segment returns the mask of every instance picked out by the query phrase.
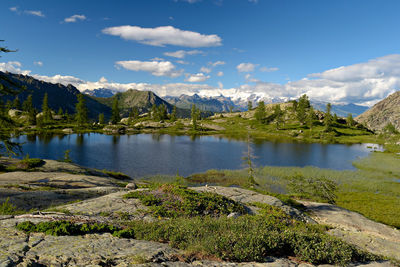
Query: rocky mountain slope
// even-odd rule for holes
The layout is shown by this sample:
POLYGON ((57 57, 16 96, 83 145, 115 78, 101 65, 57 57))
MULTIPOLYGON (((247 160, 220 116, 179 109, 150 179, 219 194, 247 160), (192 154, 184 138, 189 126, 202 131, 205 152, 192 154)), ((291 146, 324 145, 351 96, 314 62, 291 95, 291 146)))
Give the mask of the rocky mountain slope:
POLYGON ((105 98, 107 97, 111 97, 117 93, 117 91, 109 89, 103 88, 97 88, 99 89, 90 90, 86 90, 81 93, 96 97, 101 97, 105 98))
POLYGON ((228 98, 222 96, 218 97, 200 97, 199 95, 195 94, 191 96, 183 94, 181 96, 177 97, 168 96, 164 97, 165 100, 174 105, 180 108, 186 109, 190 109, 193 104, 198 108, 203 111, 222 112, 229 112, 231 106, 233 110, 241 110, 241 108, 234 103, 228 98))
POLYGON ((364 124, 371 129, 376 130, 381 130, 389 123, 393 124, 397 130, 400 130, 400 91, 397 91, 381 101, 376 104, 370 109, 365 112, 356 118, 356 122, 357 121, 364 124))
MULTIPOLYGON (((7 73, 0 72, 0 73, 16 83, 26 87, 26 89, 17 95, 21 103, 30 95, 32 95, 33 103, 34 106, 40 113, 44 95, 48 93, 48 103, 50 108, 56 112, 61 107, 65 113, 66 110, 69 114, 74 114, 77 101, 77 95, 81 93, 78 89, 71 85, 65 86, 61 84, 55 84, 42 81, 27 75, 7 73)), ((98 114, 104 113, 107 118, 111 113, 111 109, 107 106, 88 96, 85 96, 86 102, 89 112, 89 118, 98 119, 98 114)), ((8 100, 13 101, 15 97, 7 95, 1 97, 4 103, 8 101, 8 100)))

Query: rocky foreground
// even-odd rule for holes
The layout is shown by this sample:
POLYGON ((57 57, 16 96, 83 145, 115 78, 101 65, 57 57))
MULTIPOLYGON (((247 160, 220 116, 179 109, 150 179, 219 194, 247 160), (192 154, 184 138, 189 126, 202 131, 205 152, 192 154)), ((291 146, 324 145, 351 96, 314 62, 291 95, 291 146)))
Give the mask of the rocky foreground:
MULTIPOLYGON (((47 160, 44 165, 30 172, 11 172, 0 174, 0 203, 7 199, 19 208, 37 210, 26 214, 0 216, 0 266, 153 266, 313 266, 291 258, 266 258, 264 263, 237 263, 208 260, 182 261, 184 252, 173 248, 164 243, 114 237, 110 234, 89 234, 81 236, 54 236, 37 233, 27 234, 16 229, 15 224, 28 220, 35 223, 44 221, 67 220, 78 222, 116 222, 122 218, 132 220, 157 220, 146 212, 147 208, 136 198, 127 199, 122 196, 131 190, 121 186, 121 182, 100 172, 80 167, 76 165, 47 160)), ((332 227, 329 233, 372 253, 382 255, 400 261, 400 231, 379 223, 374 222, 356 213, 329 204, 302 202, 308 209, 305 213, 286 205, 274 197, 239 188, 212 186, 192 187, 198 192, 213 192, 244 204, 249 213, 257 213, 257 209, 248 203, 263 203, 281 208, 286 213, 298 220, 310 223, 321 223, 332 227)), ((352 264, 354 266, 395 266, 390 261, 352 264)))

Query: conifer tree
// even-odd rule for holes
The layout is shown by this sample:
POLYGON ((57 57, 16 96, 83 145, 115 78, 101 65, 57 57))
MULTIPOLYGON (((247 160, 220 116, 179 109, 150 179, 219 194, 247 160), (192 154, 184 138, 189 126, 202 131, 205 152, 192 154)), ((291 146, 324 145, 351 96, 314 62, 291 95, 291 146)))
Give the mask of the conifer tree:
POLYGON ((351 127, 355 125, 355 122, 351 113, 348 113, 346 121, 348 126, 351 127))
POLYGON ((25 101, 23 102, 22 107, 23 111, 28 112, 30 112, 31 109, 33 109, 33 104, 32 95, 29 95, 25 101))
POLYGON ((13 102, 13 107, 14 109, 19 110, 21 109, 21 104, 18 96, 16 96, 13 102))
POLYGON ((252 101, 248 101, 247 105, 248 109, 248 111, 252 110, 253 106, 252 105, 252 101))
POLYGON ((324 119, 325 131, 331 131, 332 126, 332 122, 333 118, 332 120, 331 109, 331 105, 329 102, 326 106, 326 110, 324 119))
POLYGON ((263 122, 266 116, 265 105, 264 101, 261 101, 259 102, 254 115, 256 120, 260 122, 263 122))
POLYGON ((99 116, 98 120, 99 118, 99 124, 103 125, 104 123, 104 113, 100 113, 99 116))
POLYGON ((81 126, 87 123, 88 119, 88 110, 86 106, 86 102, 83 94, 79 94, 77 97, 78 101, 76 105, 76 110, 75 119, 79 126, 81 126))
POLYGON ((303 125, 305 122, 307 115, 307 110, 309 109, 310 105, 310 103, 306 94, 303 94, 299 99, 297 107, 296 114, 297 118, 301 125, 303 125))
POLYGON ((313 107, 311 106, 309 109, 306 120, 307 125, 310 129, 311 131, 312 129, 312 128, 316 119, 317 119, 316 116, 315 112, 313 107))
POLYGON ((113 124, 117 124, 121 120, 119 106, 118 98, 116 97, 115 97, 113 102, 112 109, 111 123, 113 124))
MULTIPOLYGON (((11 134, 7 131, 0 131, 0 155, 7 155, 9 156, 14 155, 21 149, 20 145, 16 143, 11 141, 11 134)), ((6 75, 0 74, 0 100, 6 95, 16 95, 25 88, 21 86, 8 78, 6 75)), ((9 118, 8 113, 9 107, 7 110, 3 110, 3 112, 0 112, 0 128, 11 128, 15 126, 15 123, 9 118)), ((3 53, 14 52, 16 51, 10 50, 6 47, 0 47, 0 52, 3 53)), ((9 106, 11 108, 11 101, 9 106)))
POLYGON ((177 111, 176 106, 174 106, 171 114, 170 120, 173 122, 175 122, 177 118, 177 111))
POLYGON ((51 122, 52 118, 52 114, 51 110, 48 105, 48 95, 49 94, 45 93, 43 100, 42 106, 43 120, 44 123, 48 123, 51 122))
POLYGON ((273 115, 275 119, 276 127, 278 130, 280 127, 280 126, 283 122, 283 117, 284 113, 281 108, 279 104, 277 104, 274 108, 274 113, 273 115))
POLYGON ((198 127, 197 122, 199 113, 196 108, 196 106, 194 103, 192 106, 191 112, 192 128, 193 130, 197 130, 198 127))

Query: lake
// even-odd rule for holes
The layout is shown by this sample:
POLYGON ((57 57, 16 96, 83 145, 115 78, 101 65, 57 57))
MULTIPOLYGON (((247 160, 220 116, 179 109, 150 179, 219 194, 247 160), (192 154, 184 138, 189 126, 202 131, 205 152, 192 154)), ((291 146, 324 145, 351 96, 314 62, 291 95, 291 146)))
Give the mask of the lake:
MULTIPOLYGON (((144 134, 115 136, 91 133, 89 134, 75 134, 59 136, 55 135, 37 135, 21 136, 13 140, 23 143, 23 152, 33 157, 52 159, 63 159, 65 149, 70 151, 70 157, 72 161, 80 165, 93 168, 104 169, 124 172, 132 177, 137 177, 158 174, 180 175, 187 176, 193 173, 203 172, 209 169, 240 169, 245 167, 242 158, 247 151, 247 142, 235 140, 214 136, 200 136, 195 138, 188 136, 177 136, 154 134, 144 134)), ((366 157, 373 149, 370 144, 354 144, 356 145, 305 143, 289 143, 262 141, 251 145, 255 157, 254 162, 256 166, 313 166, 340 170, 347 169, 354 169, 351 162, 360 157, 366 157)), ((381 149, 376 144, 372 146, 381 149)))

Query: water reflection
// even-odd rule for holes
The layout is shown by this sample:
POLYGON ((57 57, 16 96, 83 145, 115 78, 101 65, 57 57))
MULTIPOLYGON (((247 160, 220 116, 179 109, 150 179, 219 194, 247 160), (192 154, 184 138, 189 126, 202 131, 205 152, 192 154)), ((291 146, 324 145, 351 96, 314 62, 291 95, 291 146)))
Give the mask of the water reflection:
MULTIPOLYGON (((24 142, 23 146, 24 154, 29 153, 31 157, 58 159, 62 158, 65 150, 70 150, 71 159, 80 165, 101 169, 108 169, 124 172, 134 177, 155 174, 166 174, 175 175, 178 170, 180 174, 185 176, 210 169, 239 169, 244 167, 242 158, 247 149, 247 142, 231 138, 224 138, 220 136, 175 136, 159 134, 144 134, 115 136, 93 133, 91 134, 55 135, 33 135, 16 137, 15 141, 24 142)), ((351 162, 360 157, 365 157, 372 149, 368 149, 366 145, 315 144, 276 142, 256 140, 251 146, 255 157, 254 162, 256 166, 270 165, 275 166, 315 166, 323 168, 342 169, 353 169, 351 162)))

